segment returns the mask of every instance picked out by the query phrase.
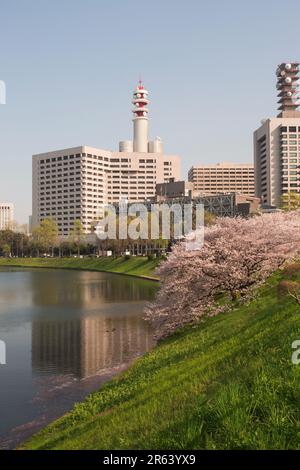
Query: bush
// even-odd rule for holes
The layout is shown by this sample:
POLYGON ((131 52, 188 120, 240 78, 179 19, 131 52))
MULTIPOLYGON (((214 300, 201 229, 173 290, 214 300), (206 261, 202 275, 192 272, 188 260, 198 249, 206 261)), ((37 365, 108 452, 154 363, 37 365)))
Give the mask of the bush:
POLYGON ((288 280, 284 280, 280 281, 277 287, 277 291, 278 295, 279 298, 283 298, 287 296, 291 290, 295 289, 293 288, 300 286, 296 282, 288 280))
POLYGON ((291 281, 281 281, 278 287, 278 292, 281 297, 286 295, 293 299, 300 307, 300 284, 299 282, 291 281))
POLYGON ((295 277, 300 276, 300 264, 299 262, 295 262, 295 263, 290 264, 286 267, 283 270, 283 275, 287 277, 295 277))

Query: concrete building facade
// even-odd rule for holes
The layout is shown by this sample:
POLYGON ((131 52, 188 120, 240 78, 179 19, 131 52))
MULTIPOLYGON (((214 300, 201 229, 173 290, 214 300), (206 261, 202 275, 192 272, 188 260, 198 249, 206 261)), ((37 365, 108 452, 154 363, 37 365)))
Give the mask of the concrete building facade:
POLYGON ((11 203, 0 203, 0 230, 13 229, 14 215, 14 205, 11 203))
POLYGON ((254 186, 254 164, 242 164, 227 162, 221 162, 213 165, 198 165, 191 167, 188 173, 188 180, 194 184, 194 194, 199 194, 216 195, 222 193, 238 193, 253 196, 255 191, 254 186))
POLYGON ((254 154, 255 176, 255 192, 256 196, 261 198, 263 204, 275 206, 280 206, 282 195, 289 192, 300 192, 300 180, 299 176, 300 158, 300 113, 298 110, 298 87, 299 63, 283 63, 278 66, 276 73, 277 77, 277 85, 279 101, 279 113, 277 117, 267 119, 263 121, 261 125, 254 133, 254 154))
POLYGON ((193 190, 194 186, 193 183, 186 181, 177 181, 176 182, 174 178, 170 178, 169 182, 163 183, 158 183, 156 186, 156 200, 168 198, 183 197, 188 197, 186 196, 193 197, 193 190))
POLYGON ((83 146, 33 155, 33 165, 32 169, 33 181, 32 222, 33 228, 45 218, 51 217, 57 222, 60 234, 68 235, 72 229, 76 219, 81 220, 85 233, 90 233, 92 223, 96 220, 102 205, 115 203, 126 200, 130 202, 141 202, 155 196, 156 184, 166 182, 171 178, 180 179, 180 157, 176 155, 167 155, 163 153, 162 141, 158 137, 152 142, 148 142, 148 92, 140 82, 133 95, 133 111, 134 137, 133 141, 123 141, 119 143, 119 152, 83 146))

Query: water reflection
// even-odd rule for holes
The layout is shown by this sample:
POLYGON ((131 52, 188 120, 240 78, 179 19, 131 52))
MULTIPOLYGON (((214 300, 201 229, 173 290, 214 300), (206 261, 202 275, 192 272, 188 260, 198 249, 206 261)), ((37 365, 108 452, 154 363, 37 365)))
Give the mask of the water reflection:
POLYGON ((42 272, 40 276, 32 276, 33 301, 37 305, 63 305, 69 307, 75 306, 77 308, 81 306, 88 309, 101 307, 103 303, 128 302, 149 299, 153 298, 154 283, 133 278, 126 276, 90 272, 58 271, 48 271, 46 284, 42 272))
POLYGON ((34 304, 41 306, 52 306, 51 314, 44 312, 42 319, 39 311, 37 318, 33 317, 32 326, 32 366, 34 371, 43 372, 49 370, 66 373, 72 373, 81 378, 87 377, 107 368, 114 367, 128 361, 137 355, 148 351, 152 344, 152 336, 149 326, 141 320, 141 313, 143 309, 145 300, 153 296, 153 284, 135 279, 108 274, 101 274, 89 272, 71 272, 66 276, 65 272, 57 271, 48 274, 46 284, 42 276, 33 276, 32 281, 34 304), (61 308, 63 304, 64 314, 61 319, 61 308), (58 313, 55 307, 59 307, 58 313))
POLYGON ((0 368, 0 445, 14 446, 18 440, 10 430, 21 425, 22 432, 34 432, 39 426, 68 410, 74 402, 80 400, 132 360, 150 349, 152 345, 152 333, 147 323, 141 319, 145 303, 153 299, 158 284, 133 278, 104 273, 48 270, 0 269, 0 338, 7 343, 7 365, 0 368), (29 429, 26 423, 30 423, 29 429))
POLYGON ((81 379, 95 374, 105 369, 114 367, 129 361, 138 354, 142 354, 150 349, 152 344, 152 337, 150 329, 143 324, 138 316, 97 317, 93 316, 81 319, 58 321, 51 321, 35 320, 32 325, 32 366, 34 371, 42 372, 52 370, 64 373, 72 373, 81 379))

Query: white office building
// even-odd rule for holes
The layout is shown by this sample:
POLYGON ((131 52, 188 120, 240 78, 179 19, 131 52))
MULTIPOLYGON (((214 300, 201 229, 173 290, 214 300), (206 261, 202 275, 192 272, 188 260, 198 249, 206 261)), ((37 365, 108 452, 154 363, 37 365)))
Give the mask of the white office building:
POLYGON ((153 141, 148 141, 148 92, 140 82, 133 93, 133 120, 134 128, 133 141, 125 141, 119 142, 119 152, 90 147, 85 145, 33 155, 33 166, 32 170, 33 178, 32 223, 33 227, 40 223, 43 219, 51 217, 57 222, 60 234, 68 235, 72 229, 76 219, 81 220, 85 233, 89 233, 93 222, 97 219, 101 205, 115 203, 126 200, 130 202, 140 202, 155 196, 156 183, 168 182, 170 178, 180 179, 180 157, 176 155, 167 155, 163 153, 163 145, 159 136, 153 141))
POLYGON ((11 203, 0 203, 0 230, 13 229, 14 215, 14 205, 11 203))
POLYGON ((279 102, 279 113, 277 117, 269 118, 264 120, 261 125, 254 133, 254 153, 255 175, 255 192, 256 196, 261 198, 262 202, 269 205, 280 206, 282 195, 291 192, 300 192, 300 180, 299 176, 300 158, 300 112, 298 109, 298 95, 299 63, 294 62, 292 63, 283 63, 279 65, 276 72, 277 78, 277 86, 279 102))
POLYGON ((254 165, 249 163, 219 162, 221 163, 206 165, 195 165, 190 168, 188 175, 188 180, 193 183, 194 189, 194 194, 205 195, 217 195, 223 193, 235 193, 254 196, 254 165))

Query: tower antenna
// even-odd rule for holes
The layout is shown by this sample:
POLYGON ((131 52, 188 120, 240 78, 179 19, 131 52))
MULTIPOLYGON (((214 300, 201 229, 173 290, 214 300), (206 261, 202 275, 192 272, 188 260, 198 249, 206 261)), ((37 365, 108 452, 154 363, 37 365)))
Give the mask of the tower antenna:
POLYGON ((142 84, 142 80, 140 75, 139 84, 134 91, 133 96, 132 102, 134 106, 133 113, 134 133, 133 144, 133 151, 137 152, 148 153, 148 110, 147 106, 149 102, 148 97, 148 92, 142 84))
POLYGON ((299 106, 298 99, 299 69, 299 62, 286 62, 279 64, 276 71, 277 79, 278 101, 278 109, 280 113, 277 117, 283 117, 283 113, 290 113, 290 117, 292 117, 291 113, 299 113, 298 106, 299 106))

